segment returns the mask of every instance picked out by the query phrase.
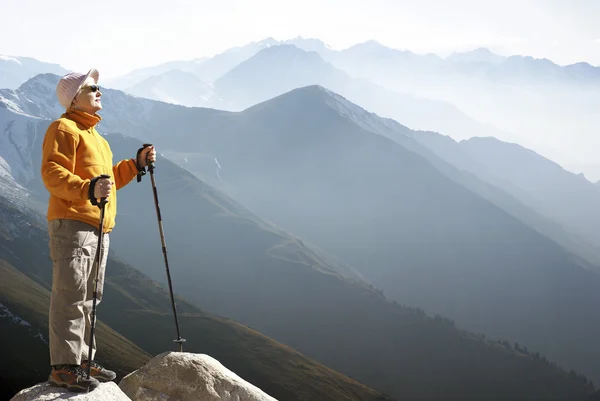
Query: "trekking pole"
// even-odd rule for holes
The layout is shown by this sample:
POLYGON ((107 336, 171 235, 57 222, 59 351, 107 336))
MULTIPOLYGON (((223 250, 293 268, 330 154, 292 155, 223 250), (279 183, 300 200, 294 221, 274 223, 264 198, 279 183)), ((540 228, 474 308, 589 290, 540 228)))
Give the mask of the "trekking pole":
MULTIPOLYGON (((176 306, 173 293, 171 277, 168 262, 166 245, 159 203, 156 184, 154 176, 154 163, 147 160, 148 170, 150 173, 157 216, 159 229, 162 245, 162 249, 165 263, 169 289, 174 316, 177 334, 177 339, 172 341, 179 344, 179 351, 183 352, 183 343, 187 341, 181 338, 178 321, 176 306)), ((151 146, 151 144, 144 144, 143 147, 151 146)))
MULTIPOLYGON (((95 199, 92 200, 92 204, 99 206, 100 212, 99 235, 97 248, 93 266, 95 273, 93 296, 93 300, 91 316, 90 331, 90 339, 88 352, 87 379, 89 380, 91 376, 91 369, 93 357, 92 353, 93 349, 96 313, 98 289, 99 273, 102 257, 101 253, 103 240, 103 227, 105 211, 105 206, 107 202, 107 198, 101 198, 100 203, 95 199)), ((100 178, 110 178, 110 175, 101 175, 100 178)), ((89 385, 88 387, 88 393, 89 391, 89 385)))

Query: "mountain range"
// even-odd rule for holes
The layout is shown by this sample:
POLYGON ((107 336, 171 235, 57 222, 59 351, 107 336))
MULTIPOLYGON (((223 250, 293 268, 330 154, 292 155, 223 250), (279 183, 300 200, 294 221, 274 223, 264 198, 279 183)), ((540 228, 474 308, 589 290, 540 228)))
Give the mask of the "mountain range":
POLYGON ((600 191, 597 184, 590 183, 581 173, 577 175, 566 170, 556 163, 543 157, 536 153, 517 144, 503 142, 493 138, 473 138, 458 142, 435 133, 416 133, 412 137, 429 148, 446 161, 491 183, 509 193, 534 210, 558 223, 579 237, 577 241, 580 245, 587 242, 595 248, 600 250, 600 238, 596 229, 600 223, 600 215, 596 206, 600 200, 600 191))
MULTIPOLYGON (((189 172, 160 156, 156 172, 171 261, 176 291, 209 312, 237 320, 325 365, 396 398, 423 400, 446 399, 571 399, 591 390, 588 381, 574 372, 568 374, 538 354, 510 344, 460 330, 444 317, 431 318, 417 308, 406 308, 390 301, 368 281, 378 277, 350 262, 351 254, 333 252, 331 244, 321 249, 314 232, 305 238, 290 234, 290 221, 279 223, 281 209, 301 213, 307 227, 319 217, 324 236, 344 224, 345 230, 337 241, 365 238, 364 223, 372 219, 385 223, 381 216, 365 214, 361 202, 368 193, 379 203, 367 207, 383 211, 399 200, 393 191, 389 201, 381 197, 381 182, 398 189, 409 183, 422 192, 402 191, 403 198, 389 217, 411 217, 415 200, 423 203, 417 218, 435 210, 426 191, 469 201, 509 226, 520 227, 519 223, 446 178, 419 155, 366 128, 371 122, 347 113, 349 105, 338 96, 320 87, 309 87, 286 94, 239 113, 190 108, 133 98, 117 91, 106 91, 100 131, 107 134, 117 159, 132 156, 141 142, 152 142, 187 165, 189 172), (354 221, 348 219, 347 210, 361 212, 354 221), (410 177, 406 172, 418 172, 422 177, 410 177), (340 208, 325 220, 332 207, 340 208), (316 211, 301 206, 321 207, 316 211), (256 205, 261 197, 266 204, 256 205)), ((35 116, 25 112, 32 97, 50 105, 53 99, 43 91, 56 85, 58 76, 41 75, 27 84, 36 93, 11 92, 11 102, 1 100, 4 111, 0 121, 5 136, 21 147, 2 148, 2 154, 19 152, 20 182, 42 201, 45 196, 37 173, 26 168, 40 164, 36 150, 54 108, 38 106, 35 116), (26 119, 16 127, 12 121, 26 119)), ((112 237, 114 265, 123 260, 160 282, 164 271, 149 188, 145 200, 140 185, 134 183, 121 191, 118 228, 112 237)), ((140 319, 109 314, 101 319, 145 350, 156 350, 146 343, 151 328, 170 328, 168 316, 152 325, 152 308, 140 319)), ((132 285, 112 296, 118 309, 121 298, 138 299, 143 292, 132 285)), ((18 269, 42 268, 41 273, 29 273, 34 277, 49 276, 41 263, 15 263, 18 269)), ((134 283, 146 282, 137 272, 118 274, 117 285, 130 275, 134 283)), ((4 249, 42 248, 43 244, 24 241, 22 246, 8 245, 4 249)), ((394 232, 393 246, 409 238, 403 233, 394 232)), ((443 252, 442 242, 432 242, 432 252, 443 252)), ((567 264, 564 270, 578 278, 579 270, 567 264)), ((386 266, 381 259, 373 258, 371 267, 386 266)), ((373 239, 359 245, 372 252, 373 239)), ((499 270, 498 275, 513 278, 512 273, 499 270)), ((538 309, 524 310, 537 318, 538 309)), ((471 292, 483 282, 472 281, 471 292)), ((526 233, 539 241, 533 229, 526 233)), ((547 245, 560 255, 557 245, 547 245)), ((382 228, 393 229, 393 223, 382 228)))
MULTIPOLYGON (((435 101, 388 89, 365 80, 353 78, 346 73, 327 62, 315 51, 308 52, 293 45, 280 45, 266 46, 230 69, 214 81, 210 81, 197 73, 172 71, 148 78, 133 86, 125 89, 126 92, 141 97, 189 106, 199 106, 234 111, 238 111, 296 88, 312 85, 320 85, 349 98, 352 101, 381 115, 394 118, 416 129, 424 129, 447 132, 460 137, 467 137, 477 134, 486 133, 490 135, 497 135, 497 129, 490 125, 481 124, 470 118, 447 102, 435 101)), ((210 59, 199 65, 209 64, 210 59)))
POLYGON ((135 120, 129 112, 125 122, 110 102, 123 106, 125 100, 114 94, 106 103, 105 114, 113 125, 109 127, 155 143, 193 173, 225 183, 222 188, 257 214, 335 255, 355 268, 373 284, 398 301, 455 319, 459 325, 478 332, 527 344, 535 350, 596 377, 596 343, 598 326, 592 323, 597 314, 599 278, 596 265, 570 252, 495 204, 466 189, 413 152, 354 122, 360 120, 360 109, 323 88, 308 87, 260 104, 237 114, 154 104, 152 111, 135 120), (575 350, 566 344, 578 344, 575 350))
MULTIPOLYGON (((179 104, 237 110, 233 101, 212 91, 206 92, 208 82, 214 83, 243 63, 262 52, 277 52, 272 48, 293 46, 306 52, 318 54, 320 60, 352 80, 352 93, 346 82, 345 91, 329 83, 326 75, 310 74, 298 74, 303 58, 295 56, 301 62, 287 74, 287 86, 269 84, 268 88, 279 87, 279 94, 291 89, 290 83, 304 79, 302 85, 319 84, 380 115, 394 118, 413 129, 432 130, 459 140, 477 136, 493 136, 501 140, 518 143, 556 161, 573 172, 584 172, 589 180, 600 181, 594 150, 599 144, 594 131, 600 122, 594 110, 600 99, 598 82, 600 68, 584 63, 560 66, 549 60, 517 55, 507 57, 495 54, 484 48, 462 53, 456 53, 444 58, 431 54, 420 55, 409 51, 390 48, 372 40, 341 50, 333 50, 319 39, 297 38, 285 40, 267 39, 227 50, 211 58, 178 62, 181 70, 198 76, 199 85, 192 80, 182 95, 182 86, 151 70, 166 72, 163 64, 127 74, 128 82, 137 82, 152 76, 144 85, 144 91, 116 80, 108 85, 134 94, 179 104)), ((259 69, 259 76, 280 75, 286 72, 264 63, 259 69)), ((251 80, 250 75, 238 83, 242 91, 251 80)), ((292 59, 288 59, 286 66, 293 65, 292 59)))

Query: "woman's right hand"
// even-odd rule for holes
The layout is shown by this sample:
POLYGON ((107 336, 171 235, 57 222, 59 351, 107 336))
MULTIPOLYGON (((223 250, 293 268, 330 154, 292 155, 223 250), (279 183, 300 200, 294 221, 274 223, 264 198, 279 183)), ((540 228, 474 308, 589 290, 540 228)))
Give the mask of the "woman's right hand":
POLYGON ((101 178, 96 181, 94 188, 94 196, 96 199, 107 198, 110 196, 112 187, 115 183, 109 178, 101 178))

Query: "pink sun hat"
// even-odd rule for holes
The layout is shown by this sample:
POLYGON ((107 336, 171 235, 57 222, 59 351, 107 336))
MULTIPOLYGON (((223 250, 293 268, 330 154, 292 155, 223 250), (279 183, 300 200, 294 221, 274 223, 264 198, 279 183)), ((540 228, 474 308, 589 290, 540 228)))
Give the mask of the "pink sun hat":
POLYGON ((61 78, 57 86, 56 91, 59 102, 65 109, 69 108, 73 100, 88 77, 94 78, 94 83, 97 84, 99 77, 99 71, 93 68, 86 74, 72 72, 67 74, 61 78))

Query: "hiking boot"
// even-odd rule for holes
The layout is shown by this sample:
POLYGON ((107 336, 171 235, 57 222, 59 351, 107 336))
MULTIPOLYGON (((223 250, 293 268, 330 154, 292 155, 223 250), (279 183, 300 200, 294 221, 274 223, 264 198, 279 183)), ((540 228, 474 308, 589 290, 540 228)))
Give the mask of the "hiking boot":
POLYGON ((98 387, 100 383, 97 379, 90 377, 88 380, 86 372, 78 365, 64 365, 58 365, 52 366, 51 372, 48 381, 51 385, 65 388, 70 391, 75 392, 84 392, 91 391, 98 387))
MULTIPOLYGON (((100 382, 106 382, 114 380, 116 377, 116 372, 106 369, 99 364, 92 360, 91 365, 91 377, 95 378, 100 382)), ((88 361, 86 360, 81 363, 81 367, 87 374, 88 365, 88 361)))

